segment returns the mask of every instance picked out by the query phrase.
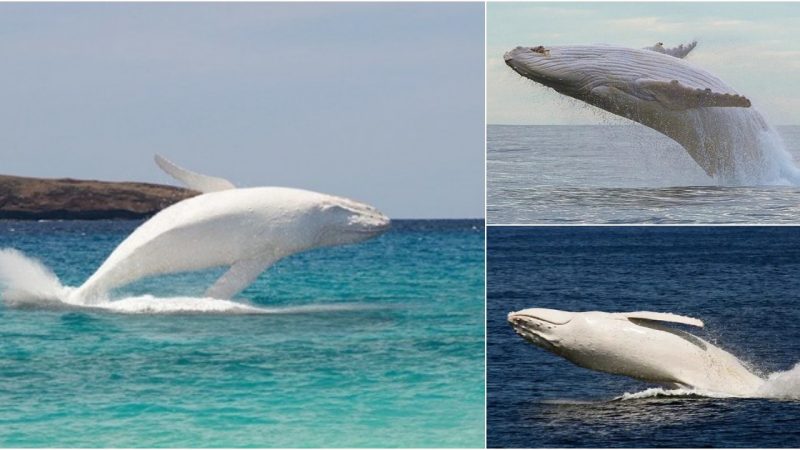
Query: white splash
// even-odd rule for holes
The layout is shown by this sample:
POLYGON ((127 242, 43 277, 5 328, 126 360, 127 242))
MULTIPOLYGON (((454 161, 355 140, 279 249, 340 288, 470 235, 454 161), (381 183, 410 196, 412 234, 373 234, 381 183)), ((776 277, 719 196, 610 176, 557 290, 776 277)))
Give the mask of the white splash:
POLYGON ((28 257, 16 249, 0 249, 0 283, 6 287, 2 295, 8 304, 24 304, 34 302, 49 302, 60 299, 66 300, 71 289, 62 285, 55 274, 38 260, 28 257))
POLYGON ((759 388, 750 396, 737 396, 718 392, 679 388, 678 389, 650 388, 634 393, 625 393, 613 400, 626 401, 647 398, 674 397, 695 397, 718 398, 758 398, 782 400, 800 400, 800 363, 797 363, 791 370, 775 372, 767 377, 759 388))
POLYGON ((717 116, 727 119, 716 125, 714 140, 722 141, 731 146, 732 159, 734 171, 725 176, 724 171, 719 180, 724 185, 800 185, 800 171, 779 134, 755 107, 745 109, 732 109, 715 112, 717 116))
POLYGON ((264 308, 242 302, 203 297, 161 297, 146 295, 88 302, 69 294, 76 288, 62 285, 56 275, 38 260, 30 257, 15 249, 0 249, 0 286, 3 300, 7 306, 18 308, 43 309, 77 309, 129 314, 292 314, 356 311, 383 309, 382 306, 348 303, 277 307, 264 308))
POLYGON ((649 388, 639 392, 631 393, 627 392, 620 396, 615 398, 614 400, 624 401, 648 398, 673 397, 693 397, 726 398, 730 398, 737 397, 729 394, 692 389, 686 389, 682 388, 674 389, 667 389, 658 387, 656 388, 649 388))
POLYGON ((792 369, 785 371, 775 372, 769 375, 767 379, 759 389, 757 395, 761 397, 778 399, 793 400, 800 400, 800 363, 797 363, 792 369))

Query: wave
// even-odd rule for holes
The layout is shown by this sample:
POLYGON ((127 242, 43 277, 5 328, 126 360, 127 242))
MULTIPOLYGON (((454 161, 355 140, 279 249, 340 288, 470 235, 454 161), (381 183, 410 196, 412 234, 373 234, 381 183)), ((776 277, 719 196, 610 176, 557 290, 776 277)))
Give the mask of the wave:
POLYGON ((0 284, 4 285, 3 297, 7 303, 12 304, 37 302, 48 303, 59 302, 64 303, 69 301, 70 293, 73 288, 63 286, 56 275, 47 267, 38 260, 27 256, 17 249, 0 249, 0 284))
POLYGON ((386 306, 356 303, 313 304, 297 306, 263 307, 243 302, 203 297, 161 297, 150 295, 133 296, 116 299, 107 299, 99 303, 87 303, 71 295, 77 288, 62 285, 57 276, 40 261, 14 249, 0 249, 0 283, 4 288, 1 297, 7 306, 22 309, 83 310, 129 314, 303 314, 360 311, 386 309, 386 306))
POLYGON ((800 400, 800 363, 796 363, 794 367, 786 371, 781 371, 770 374, 764 383, 760 386, 756 395, 761 397, 785 400, 800 400))
POLYGON ((696 398, 700 397, 707 398, 734 398, 737 396, 717 392, 683 388, 669 389, 657 387, 655 388, 649 388, 639 392, 631 393, 627 392, 620 396, 613 399, 613 401, 622 401, 635 400, 649 398, 658 398, 677 397, 696 398))
POLYGON ((624 401, 648 398, 683 397, 692 398, 755 398, 781 400, 800 400, 800 363, 796 363, 794 367, 786 371, 780 371, 770 374, 753 394, 745 396, 737 396, 719 392, 680 388, 675 389, 655 388, 649 388, 639 392, 627 393, 613 399, 613 401, 624 401))

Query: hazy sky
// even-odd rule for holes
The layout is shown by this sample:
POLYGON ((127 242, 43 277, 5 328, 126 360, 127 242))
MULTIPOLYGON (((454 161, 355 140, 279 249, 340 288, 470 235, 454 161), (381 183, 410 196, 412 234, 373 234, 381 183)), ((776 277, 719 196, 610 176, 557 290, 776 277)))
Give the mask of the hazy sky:
POLYGON ((661 42, 670 47, 696 39, 700 43, 686 59, 715 74, 747 97, 775 124, 800 124, 800 3, 791 2, 785 3, 624 3, 489 3, 487 23, 488 122, 499 124, 581 124, 601 122, 610 116, 593 108, 582 108, 551 90, 522 78, 505 65, 502 58, 504 52, 519 45, 525 46, 604 43, 641 48, 661 42))
POLYGON ((0 173, 30 176, 173 182, 151 162, 155 151, 190 169, 227 178, 241 186, 274 185, 300 187, 355 198, 372 204, 393 217, 483 217, 484 192, 484 4, 463 4, 273 4, 17 4, 1 3, 0 18, 0 173))

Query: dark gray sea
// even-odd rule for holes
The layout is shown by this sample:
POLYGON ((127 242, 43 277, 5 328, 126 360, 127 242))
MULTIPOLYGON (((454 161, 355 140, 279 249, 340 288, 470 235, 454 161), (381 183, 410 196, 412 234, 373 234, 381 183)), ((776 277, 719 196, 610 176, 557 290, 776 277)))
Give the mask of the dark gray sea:
MULTIPOLYGON (((491 224, 582 223, 800 223, 800 186, 722 186, 703 172, 682 147, 670 139, 646 127, 634 125, 533 126, 489 125, 487 132, 487 221, 491 224)), ((787 149, 796 161, 800 160, 800 126, 777 127, 787 149)))

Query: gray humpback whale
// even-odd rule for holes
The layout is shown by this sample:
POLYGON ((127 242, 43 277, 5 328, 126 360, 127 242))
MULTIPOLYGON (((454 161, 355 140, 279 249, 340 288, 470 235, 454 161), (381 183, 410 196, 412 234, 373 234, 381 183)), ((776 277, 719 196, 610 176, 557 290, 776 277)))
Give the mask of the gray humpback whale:
POLYGON ((518 47, 504 54, 505 63, 522 76, 565 95, 649 127, 677 141, 707 174, 725 184, 800 184, 800 173, 785 150, 779 137, 745 96, 741 95, 716 76, 682 59, 695 48, 696 42, 669 49, 659 43, 644 50, 606 45, 583 45, 518 47))

